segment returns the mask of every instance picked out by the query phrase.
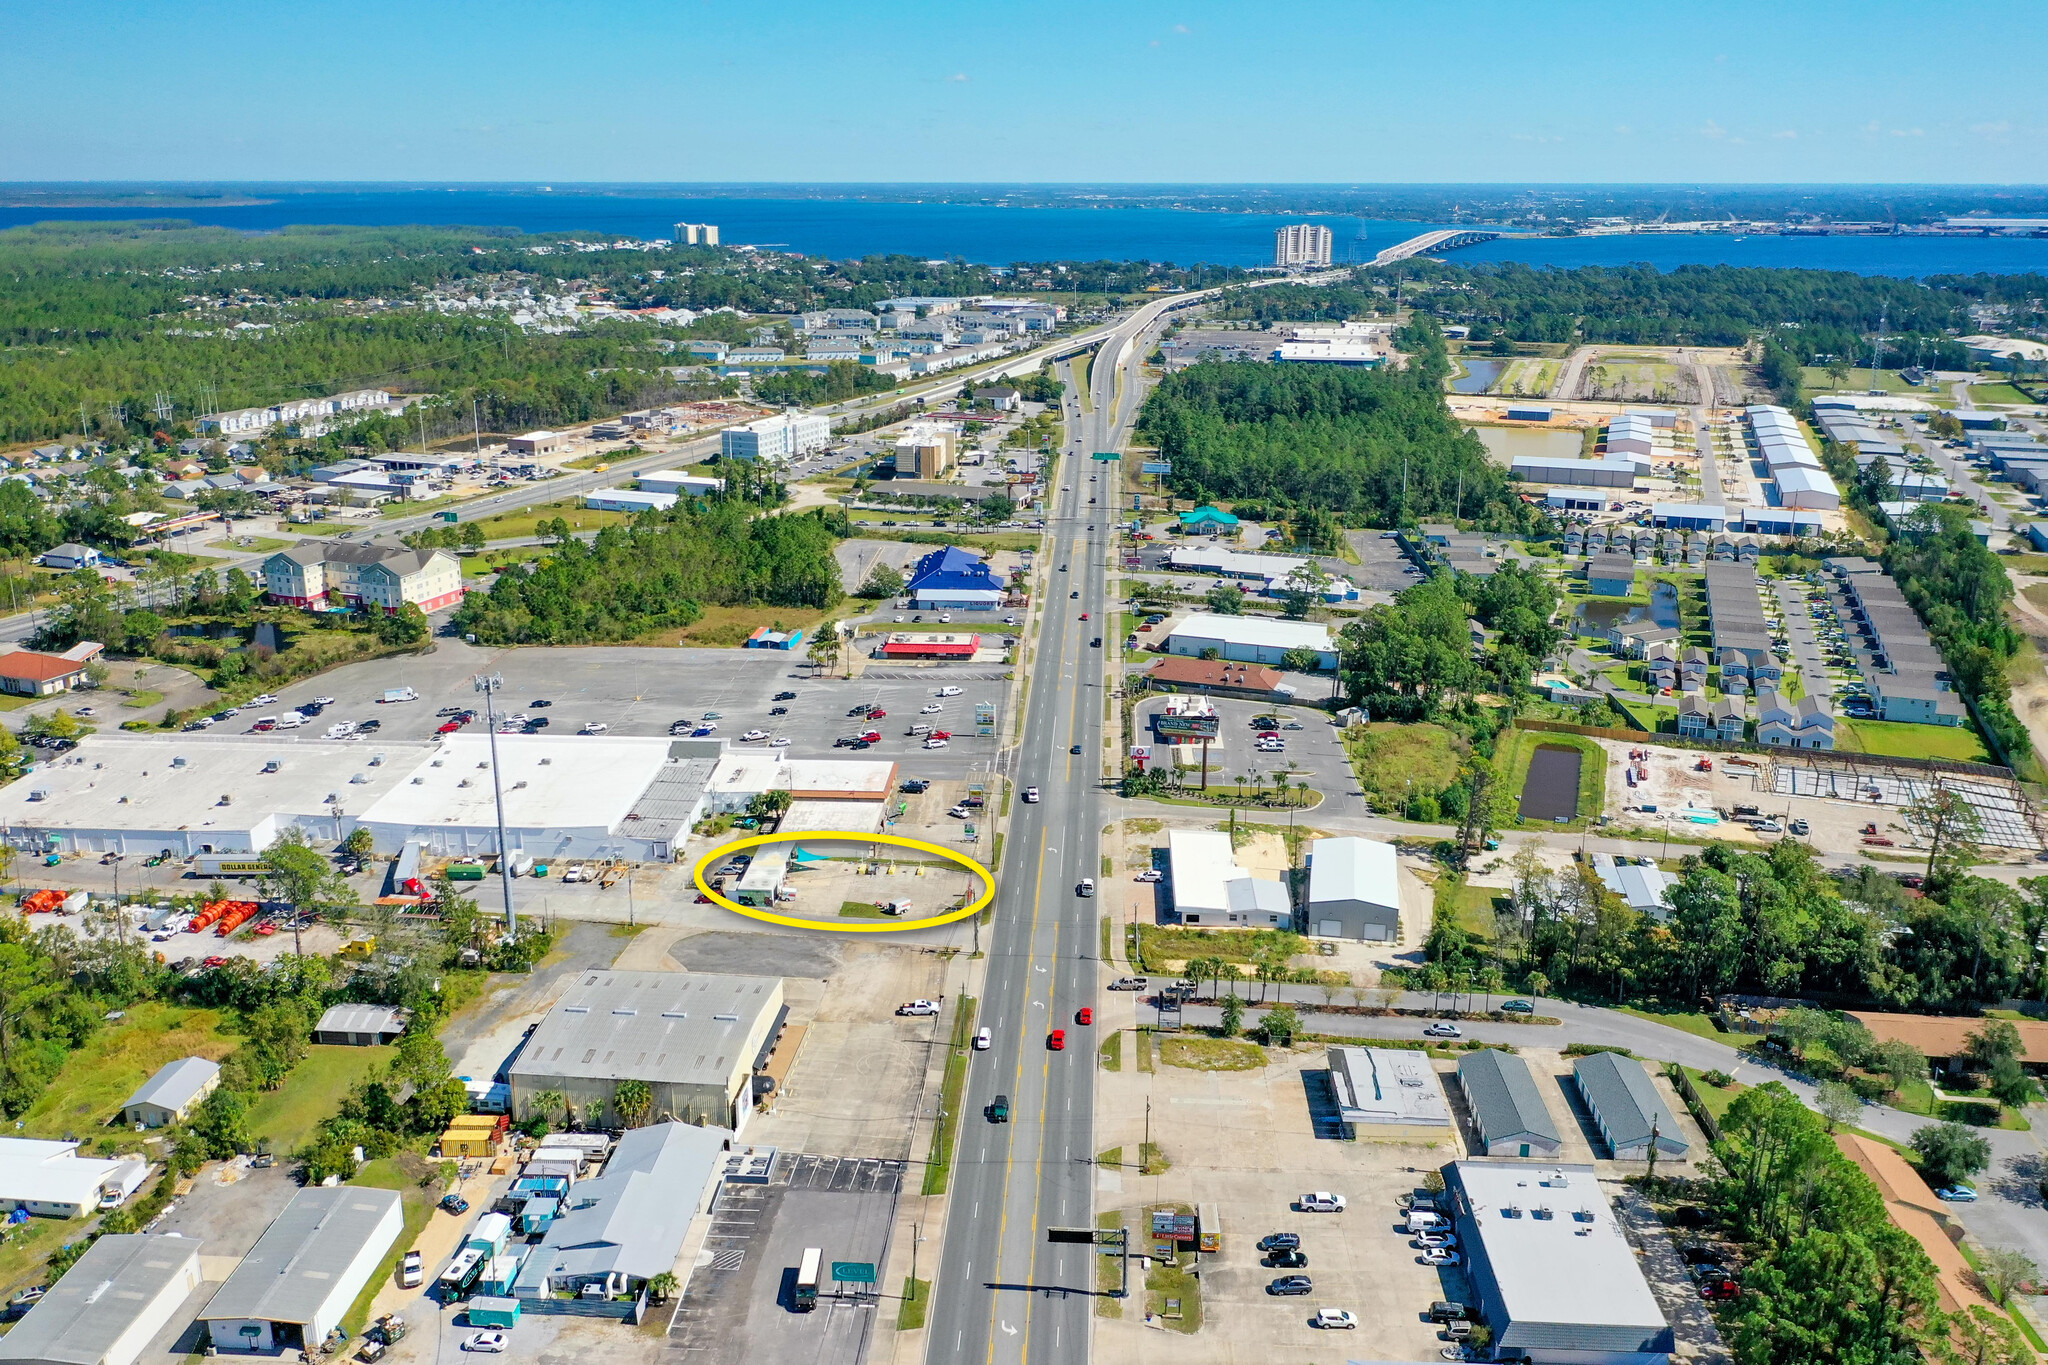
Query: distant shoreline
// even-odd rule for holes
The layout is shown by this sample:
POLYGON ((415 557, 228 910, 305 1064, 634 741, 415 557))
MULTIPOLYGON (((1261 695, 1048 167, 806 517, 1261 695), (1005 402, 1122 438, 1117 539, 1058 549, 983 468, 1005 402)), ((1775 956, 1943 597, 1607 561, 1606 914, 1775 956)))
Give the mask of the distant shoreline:
POLYGON ((16 197, 0 195, 0 209, 127 209, 241 207, 255 207, 276 204, 277 199, 235 196, 117 195, 75 195, 52 194, 16 197))

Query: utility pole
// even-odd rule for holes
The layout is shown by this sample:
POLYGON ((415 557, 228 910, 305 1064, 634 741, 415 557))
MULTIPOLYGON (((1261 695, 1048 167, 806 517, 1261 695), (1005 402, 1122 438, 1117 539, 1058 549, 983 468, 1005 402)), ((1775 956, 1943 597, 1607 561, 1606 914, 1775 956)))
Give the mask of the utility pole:
POLYGON ((507 935, 516 939, 517 930, 511 883, 511 855, 508 848, 504 822, 502 778, 496 743, 497 732, 493 699, 495 692, 504 689, 504 680, 500 674, 480 674, 473 677, 473 685, 485 698, 493 787, 500 875, 507 935))

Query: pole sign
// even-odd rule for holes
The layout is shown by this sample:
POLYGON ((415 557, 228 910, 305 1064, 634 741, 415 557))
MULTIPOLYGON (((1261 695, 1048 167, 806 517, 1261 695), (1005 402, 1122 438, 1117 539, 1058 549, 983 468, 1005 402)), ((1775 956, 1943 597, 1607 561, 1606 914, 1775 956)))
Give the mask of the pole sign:
POLYGON ((1172 462, 1168 460, 1148 460, 1141 463, 1141 473, 1151 475, 1170 475, 1172 471, 1172 462))
POLYGON ((1193 738, 1216 738, 1220 732, 1220 715, 1187 714, 1183 715, 1159 714, 1152 718, 1155 732, 1163 736, 1183 736, 1193 738))

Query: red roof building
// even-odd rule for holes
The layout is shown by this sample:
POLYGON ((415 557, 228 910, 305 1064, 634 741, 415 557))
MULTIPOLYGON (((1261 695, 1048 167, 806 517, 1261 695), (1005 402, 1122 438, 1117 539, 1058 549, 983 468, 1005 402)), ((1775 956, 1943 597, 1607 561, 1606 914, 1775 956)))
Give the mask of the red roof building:
POLYGON ((70 690, 85 680, 88 658, 72 658, 26 650, 17 650, 0 655, 0 692, 29 696, 46 696, 70 690))
POLYGON ((971 634, 949 634, 897 633, 887 636, 881 651, 884 657, 894 659, 972 659, 980 647, 978 636, 971 634))
POLYGON ((1170 657, 1157 660, 1145 671, 1149 685, 1159 690, 1214 694, 1259 700, 1286 701, 1293 699, 1293 690, 1284 685, 1279 671, 1262 665, 1225 660, 1208 660, 1185 657, 1170 657))

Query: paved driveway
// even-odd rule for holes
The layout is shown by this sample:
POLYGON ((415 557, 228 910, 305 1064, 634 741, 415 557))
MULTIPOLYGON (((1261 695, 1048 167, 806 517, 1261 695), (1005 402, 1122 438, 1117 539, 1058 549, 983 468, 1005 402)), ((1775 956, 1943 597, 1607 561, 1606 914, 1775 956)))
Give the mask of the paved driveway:
MULTIPOLYGON (((1364 799, 1328 713, 1303 706, 1272 706, 1264 703, 1216 697, 1212 700, 1221 720, 1220 744, 1210 745, 1210 786, 1232 786, 1241 774, 1261 773, 1269 777, 1285 768, 1293 771, 1289 783, 1305 780, 1325 797, 1323 803, 1314 808, 1314 814, 1365 813, 1364 799), (1254 716, 1271 713, 1302 725, 1302 730, 1281 730, 1286 747, 1283 753, 1259 752, 1250 722, 1254 716)), ((1165 748, 1151 730, 1151 718, 1165 711, 1170 694, 1157 694, 1139 702, 1135 709, 1133 744, 1150 746, 1156 755, 1165 748)), ((1190 768, 1187 775, 1190 783, 1199 783, 1199 770, 1190 768)))

